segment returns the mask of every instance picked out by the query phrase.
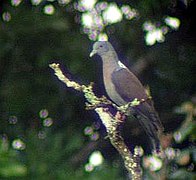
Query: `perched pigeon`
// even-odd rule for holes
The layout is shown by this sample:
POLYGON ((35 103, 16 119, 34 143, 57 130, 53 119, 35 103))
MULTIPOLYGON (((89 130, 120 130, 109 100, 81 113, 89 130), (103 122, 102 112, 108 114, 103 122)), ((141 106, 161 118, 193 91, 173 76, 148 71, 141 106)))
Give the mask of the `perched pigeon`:
POLYGON ((139 100, 144 99, 145 101, 139 105, 131 108, 131 113, 137 118, 144 129, 152 141, 153 149, 157 151, 160 147, 159 138, 160 133, 162 132, 163 128, 158 115, 154 108, 152 100, 149 99, 144 87, 138 79, 125 65, 120 62, 116 53, 114 49, 110 43, 106 41, 99 41, 94 43, 92 52, 90 53, 90 57, 97 54, 101 57, 103 64, 103 76, 105 88, 107 93, 111 100, 119 106, 124 105, 132 101, 136 98, 139 100))

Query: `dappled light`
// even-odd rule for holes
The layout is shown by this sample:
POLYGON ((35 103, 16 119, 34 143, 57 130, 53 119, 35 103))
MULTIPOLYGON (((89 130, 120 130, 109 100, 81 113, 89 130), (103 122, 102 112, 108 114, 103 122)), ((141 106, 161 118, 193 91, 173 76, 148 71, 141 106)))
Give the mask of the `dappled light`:
POLYGON ((105 23, 108 24, 116 23, 122 20, 122 13, 121 11, 116 4, 110 4, 103 12, 103 18, 105 23))
POLYGON ((103 164, 104 159, 100 151, 94 151, 89 157, 89 159, 87 165, 86 163, 84 167, 86 172, 90 172, 94 170, 94 168, 103 164))
POLYGON ((43 10, 45 14, 49 15, 53 15, 55 11, 55 9, 53 5, 46 5, 43 10))
POLYGON ((13 148, 17 150, 24 150, 26 147, 25 143, 20 139, 15 139, 14 141, 13 139, 12 146, 13 148))
POLYGON ((5 22, 9 22, 11 19, 11 14, 9 12, 5 12, 2 14, 2 18, 5 22))
POLYGON ((11 0, 11 5, 13 6, 17 6, 23 1, 21 0, 11 0))
POLYGON ((169 159, 174 159, 176 155, 176 153, 174 149, 172 148, 168 148, 165 150, 165 154, 168 158, 169 159))
POLYGON ((144 166, 150 170, 151 171, 159 171, 161 168, 163 164, 162 160, 159 158, 155 156, 148 156, 150 157, 145 157, 143 161, 144 166))
POLYGON ((50 127, 53 123, 52 117, 51 119, 50 117, 43 120, 43 126, 48 127, 50 127))
POLYGON ((100 128, 99 127, 98 125, 97 127, 92 125, 93 126, 89 126, 85 127, 84 132, 84 134, 90 138, 90 140, 95 141, 97 141, 100 137, 100 135, 98 131, 96 131, 100 128))
POLYGON ((95 4, 96 4, 97 0, 80 0, 78 3, 78 9, 81 9, 81 11, 87 11, 93 9, 95 4))
POLYGON ((18 122, 18 118, 15 116, 10 116, 8 120, 9 123, 12 124, 16 124, 18 122))
POLYGON ((90 164, 95 167, 98 166, 99 166, 103 163, 104 159, 100 151, 95 151, 90 155, 89 160, 89 164, 90 164))
POLYGON ((179 19, 174 17, 169 17, 169 16, 165 18, 165 23, 170 27, 175 30, 177 30, 179 28, 180 24, 180 20, 179 19))
POLYGON ((182 137, 181 132, 178 132, 178 131, 174 133, 174 138, 177 143, 180 142, 182 137))
POLYGON ((76 9, 82 12, 82 16, 81 20, 84 27, 83 29, 84 33, 88 34, 89 38, 92 40, 105 40, 109 39, 107 34, 104 30, 108 25, 117 23, 118 22, 122 21, 124 15, 126 19, 130 20, 133 18, 138 16, 138 14, 135 9, 132 8, 128 5, 123 5, 121 8, 115 3, 100 2, 95 5, 96 1, 92 1, 91 4, 87 4, 91 7, 85 7, 85 2, 87 1, 82 1, 76 5, 76 9))
POLYGON ((98 41, 108 41, 108 37, 106 33, 100 33, 98 37, 98 41))
POLYGON ((41 110, 40 110, 39 114, 40 118, 47 118, 49 113, 47 109, 43 109, 41 110))
POLYGON ((31 0, 32 5, 38 5, 44 0, 31 0))
POLYGON ((153 22, 148 21, 143 24, 143 30, 146 31, 145 41, 147 45, 151 46, 155 44, 156 42, 163 43, 165 40, 165 35, 169 32, 169 28, 176 30, 179 28, 180 24, 180 20, 178 18, 170 17, 169 16, 165 18, 165 21, 166 25, 160 22, 156 23, 151 23, 153 22))
POLYGON ((195 165, 196 161, 195 136, 196 97, 195 80, 196 37, 195 28, 196 6, 195 1, 167 0, 156 1, 102 0, 5 0, 0 2, 0 149, 0 180, 23 179, 89 180, 94 179, 102 180, 109 179, 113 180, 134 179, 195 179, 195 165), (139 86, 142 90, 135 88, 137 84, 135 78, 130 80, 126 74, 128 68, 139 80, 139 86), (159 115, 161 123, 157 121, 159 115), (108 65, 103 67, 104 62, 108 65), (162 123, 164 130, 160 127, 162 123), (142 105, 146 106, 145 111, 142 105), (148 117, 152 117, 151 122, 148 117))

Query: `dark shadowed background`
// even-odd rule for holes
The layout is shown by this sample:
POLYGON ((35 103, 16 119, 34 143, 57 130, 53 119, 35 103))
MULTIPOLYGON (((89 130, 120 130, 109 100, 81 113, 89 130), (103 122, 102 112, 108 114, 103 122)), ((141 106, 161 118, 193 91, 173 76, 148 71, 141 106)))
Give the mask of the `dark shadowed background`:
POLYGON ((84 179, 95 180, 116 179, 126 179, 127 175, 121 158, 105 136, 107 135, 104 128, 95 112, 85 110, 85 100, 82 94, 68 88, 54 76, 53 71, 49 68, 49 64, 54 62, 59 63, 67 76, 76 81, 83 84, 94 82, 95 91, 97 95, 106 95, 103 87, 100 57, 89 58, 89 54, 92 49, 93 42, 97 40, 109 40, 115 48, 122 62, 134 72, 146 87, 149 87, 167 135, 161 139, 162 144, 168 158, 167 162, 148 154, 149 150, 148 138, 137 121, 128 121, 125 125, 123 135, 132 150, 135 145, 141 146, 144 151, 142 162, 145 178, 151 179, 159 177, 172 179, 188 179, 194 178, 194 165, 196 154, 194 146, 195 134, 195 126, 196 78, 195 74, 196 66, 196 17, 196 2, 192 0, 165 0, 153 1, 147 0, 137 1, 119 0, 115 1, 87 0, 1 0, 0 5, 0 135, 0 179, 84 179))

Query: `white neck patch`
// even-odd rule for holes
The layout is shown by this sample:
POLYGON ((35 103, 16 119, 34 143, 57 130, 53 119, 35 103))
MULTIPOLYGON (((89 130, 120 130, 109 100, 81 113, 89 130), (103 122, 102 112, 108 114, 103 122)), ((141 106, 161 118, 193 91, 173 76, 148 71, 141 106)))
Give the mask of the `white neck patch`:
POLYGON ((118 61, 118 65, 122 68, 128 68, 120 61, 118 61))

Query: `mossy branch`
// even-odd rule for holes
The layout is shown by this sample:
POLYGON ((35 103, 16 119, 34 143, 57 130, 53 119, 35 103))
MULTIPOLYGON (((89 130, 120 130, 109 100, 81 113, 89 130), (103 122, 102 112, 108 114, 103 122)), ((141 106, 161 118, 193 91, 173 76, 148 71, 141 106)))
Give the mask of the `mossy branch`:
POLYGON ((117 113, 126 113, 127 109, 131 106, 136 106, 141 103, 145 101, 146 100, 139 101, 136 99, 132 102, 131 102, 124 106, 118 107, 105 97, 98 98, 94 93, 93 90, 93 83, 87 86, 78 84, 77 82, 71 81, 63 74, 58 64, 53 63, 53 64, 48 65, 55 71, 55 75, 59 78, 58 79, 65 83, 67 87, 69 87, 73 88, 78 91, 80 91, 85 94, 84 95, 87 101, 87 109, 93 109, 96 111, 100 118, 102 122, 105 126, 108 134, 108 136, 113 146, 115 147, 122 157, 126 168, 131 175, 131 179, 137 180, 142 179, 142 170, 140 164, 140 156, 139 151, 137 147, 134 149, 134 154, 132 154, 128 147, 126 145, 121 135, 118 127, 122 123, 121 118, 122 120, 122 116, 114 116, 102 106, 105 104, 109 104, 114 106, 118 111, 117 113))

